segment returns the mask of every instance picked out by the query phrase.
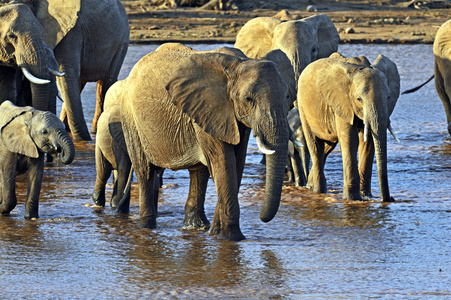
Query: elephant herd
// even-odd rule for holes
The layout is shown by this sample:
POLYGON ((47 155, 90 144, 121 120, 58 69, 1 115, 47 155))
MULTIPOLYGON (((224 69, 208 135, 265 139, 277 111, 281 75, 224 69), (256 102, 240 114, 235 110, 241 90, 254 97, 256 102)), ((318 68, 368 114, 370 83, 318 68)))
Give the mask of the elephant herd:
MULTIPOLYGON (((299 186, 305 186, 319 193, 327 193, 327 187, 324 166, 328 155, 340 142, 344 176, 343 199, 360 200, 370 198, 372 167, 375 155, 382 201, 394 201, 389 192, 387 168, 387 130, 391 131, 390 118, 399 96, 400 79, 396 65, 387 56, 379 55, 372 64, 365 56, 347 58, 338 53, 339 36, 333 22, 325 15, 321 14, 298 20, 284 11, 273 17, 258 17, 245 24, 237 35, 234 47, 225 47, 212 51, 197 51, 178 43, 165 43, 139 60, 124 80, 116 80, 127 50, 129 39, 129 27, 124 8, 119 0, 21 0, 2 5, 0 11, 2 37, 0 43, 0 144, 1 185, 0 213, 7 215, 17 204, 14 188, 16 174, 29 171, 25 218, 38 218, 38 202, 44 169, 44 156, 60 153, 62 163, 70 164, 76 154, 68 130, 74 141, 91 139, 83 115, 80 94, 86 82, 97 82, 96 112, 91 130, 96 133, 96 180, 92 197, 96 205, 105 206, 105 186, 112 172, 116 169, 111 206, 120 212, 128 213, 130 204, 130 181, 134 171, 138 183, 140 228, 156 228, 158 196, 163 169, 189 169, 190 185, 185 208, 184 228, 208 229, 222 239, 238 241, 245 238, 240 229, 238 193, 245 164, 247 147, 251 132, 265 157, 266 169, 265 199, 260 215, 262 221, 269 222, 278 212, 285 172, 299 186), (217 203, 212 222, 205 216, 204 205, 207 184, 211 175, 217 191, 217 203), (58 89, 64 102, 60 120, 55 115, 58 89)), ((451 23, 447 22, 438 32, 434 52, 436 56, 435 74, 437 90, 444 103, 450 125, 451 110, 449 81, 451 42, 448 37, 451 23)))

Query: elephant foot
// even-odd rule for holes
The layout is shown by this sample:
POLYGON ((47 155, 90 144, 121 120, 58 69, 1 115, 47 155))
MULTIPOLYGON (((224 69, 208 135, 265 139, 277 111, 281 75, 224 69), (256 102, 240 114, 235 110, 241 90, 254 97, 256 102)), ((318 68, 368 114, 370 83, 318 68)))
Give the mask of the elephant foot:
POLYGON ((157 228, 156 218, 142 218, 140 219, 139 228, 144 229, 142 228, 155 229, 157 228))
POLYGON ((396 201, 393 197, 389 196, 391 197, 387 200, 383 200, 383 202, 396 202, 396 201))
POLYGON ((217 238, 221 240, 235 241, 239 241, 244 240, 246 239, 244 235, 242 233, 239 227, 235 226, 234 227, 224 228, 214 227, 210 228, 210 233, 213 234, 218 234, 217 238))
POLYGON ((99 191, 94 191, 92 195, 92 199, 93 199, 95 205, 97 206, 104 207, 105 205, 105 196, 104 192, 99 191))
POLYGON ((352 200, 357 200, 361 201, 362 200, 362 196, 361 198, 360 193, 357 194, 353 193, 355 194, 349 193, 344 193, 342 199, 345 200, 354 201, 352 200))
POLYGON ((193 229, 198 230, 206 230, 210 228, 210 223, 203 212, 199 214, 196 214, 189 217, 185 217, 183 229, 189 229, 189 230, 193 229))
POLYGON ((25 213, 25 219, 31 220, 32 219, 37 219, 39 218, 39 214, 36 212, 32 212, 34 213, 25 213))
POLYGON ((116 208, 116 212, 125 214, 129 214, 130 212, 130 211, 129 207, 121 206, 123 207, 118 207, 116 208))

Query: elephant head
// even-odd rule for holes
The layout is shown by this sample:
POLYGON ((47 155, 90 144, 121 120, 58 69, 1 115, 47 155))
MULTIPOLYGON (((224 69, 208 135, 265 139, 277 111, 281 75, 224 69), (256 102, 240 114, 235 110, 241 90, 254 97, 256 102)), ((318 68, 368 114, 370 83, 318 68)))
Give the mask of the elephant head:
MULTIPOLYGON (((48 46, 43 37, 43 29, 40 23, 29 6, 25 4, 9 4, 0 7, 0 16, 1 22, 0 31, 2 38, 0 40, 0 64, 10 68, 21 69, 26 78, 31 82, 32 100, 33 106, 40 110, 48 110, 49 106, 48 102, 49 98, 48 84, 55 75, 60 76, 65 74, 58 72, 58 64, 51 48, 48 46)), ((11 83, 1 81, 0 85, 10 84, 11 83)))
POLYGON ((241 49, 248 57, 257 58, 261 58, 267 53, 272 50, 279 49, 285 53, 289 59, 293 68, 296 82, 302 71, 308 64, 317 59, 327 57, 338 49, 339 37, 338 33, 332 21, 325 15, 321 14, 298 20, 282 21, 278 19, 270 17, 259 17, 251 20, 245 24, 237 35, 236 40, 235 47, 241 49))
MULTIPOLYGON (((0 32, 4 38, 0 39, 0 65, 21 69, 24 75, 31 83, 32 105, 39 110, 48 110, 56 112, 55 102, 56 98, 56 87, 53 76, 64 76, 64 73, 58 71, 59 66, 53 52, 55 46, 75 24, 78 18, 77 13, 80 8, 80 1, 34 1, 20 0, 0 7, 0 18, 2 22, 0 32), (50 89, 48 83, 52 81, 50 89)), ((7 84, 7 82, 1 81, 0 86, 7 84)), ((15 86, 19 93, 20 86, 15 86)))
POLYGON ((279 99, 285 100, 288 92, 287 86, 280 73, 276 64, 267 60, 245 59, 241 57, 216 53, 194 54, 178 63, 178 69, 172 74, 176 74, 166 86, 172 102, 186 114, 209 135, 223 142, 234 145, 238 144, 247 137, 242 135, 242 128, 251 128, 256 138, 260 149, 267 157, 266 187, 265 202, 259 217, 265 222, 270 221, 278 210, 287 156, 288 134, 288 126, 286 116, 288 112, 288 103, 279 99))
POLYGON ((17 107, 9 101, 6 101, 1 104, 0 109, 1 114, 0 121, 1 131, 0 133, 2 142, 9 151, 33 158, 38 158, 42 152, 52 154, 61 153, 61 161, 65 164, 69 164, 73 161, 75 154, 75 149, 72 141, 66 131, 63 123, 58 119, 56 115, 50 112, 39 111, 31 107, 17 107))

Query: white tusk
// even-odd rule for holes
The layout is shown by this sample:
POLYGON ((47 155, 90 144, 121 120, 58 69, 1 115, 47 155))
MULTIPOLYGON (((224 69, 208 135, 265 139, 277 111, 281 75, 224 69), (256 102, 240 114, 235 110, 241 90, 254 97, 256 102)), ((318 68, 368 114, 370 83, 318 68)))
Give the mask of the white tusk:
POLYGON ((258 147, 261 152, 266 155, 270 155, 275 153, 275 150, 271 150, 266 147, 261 141, 261 140, 257 135, 256 139, 258 147))
POLYGON ((292 141, 296 146, 300 147, 304 147, 303 143, 296 139, 293 139, 292 141))
POLYGON ((364 128, 364 142, 367 142, 368 140, 368 136, 369 132, 368 127, 365 123, 364 128))
POLYGON ((48 69, 49 71, 52 75, 61 77, 65 75, 65 74, 64 72, 60 72, 56 70, 50 69, 50 68, 48 69))
POLYGON ((21 69, 26 78, 31 82, 35 84, 46 84, 50 83, 50 80, 49 80, 38 78, 31 74, 26 68, 22 67, 21 69))
POLYGON ((391 134, 398 143, 400 143, 400 141, 397 137, 393 131, 393 130, 391 126, 392 125, 388 125, 388 129, 391 134))

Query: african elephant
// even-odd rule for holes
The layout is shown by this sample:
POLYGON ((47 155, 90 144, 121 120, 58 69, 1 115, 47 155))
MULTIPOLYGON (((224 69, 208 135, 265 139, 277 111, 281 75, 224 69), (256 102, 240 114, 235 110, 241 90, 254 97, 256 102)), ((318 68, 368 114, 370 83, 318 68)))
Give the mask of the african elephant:
POLYGON ((275 17, 257 17, 247 22, 240 30, 236 38, 235 47, 243 51, 246 56, 253 58, 260 58, 270 51, 276 49, 280 49, 286 54, 290 61, 295 74, 296 83, 303 69, 310 63, 320 58, 325 58, 337 51, 339 42, 339 35, 333 23, 328 16, 321 14, 302 19, 285 21, 275 17))
POLYGON ((243 171, 249 135, 252 128, 259 147, 267 156, 266 194, 260 217, 264 222, 270 221, 276 214, 279 206, 287 153, 288 135, 287 113, 289 109, 283 100, 288 96, 288 89, 275 63, 267 60, 256 60, 230 54, 227 48, 212 52, 198 52, 182 45, 169 43, 161 46, 154 52, 143 57, 133 68, 124 82, 121 110, 122 124, 128 151, 135 170, 139 188, 140 227, 156 228, 156 215, 153 203, 152 189, 154 177, 149 175, 157 168, 188 169, 190 173, 190 188, 185 210, 185 227, 208 227, 209 223, 204 213, 204 202, 208 179, 211 174, 216 187, 218 201, 210 230, 220 238, 231 240, 241 240, 245 238, 240 229, 238 193, 243 171))
POLYGON ((9 101, 5 101, 0 106, 0 164, 2 171, 0 174, 1 196, 0 213, 7 216, 15 207, 17 203, 15 192, 15 180, 16 174, 28 173, 28 178, 27 197, 25 215, 26 218, 39 218, 38 210, 39 198, 43 178, 44 166, 44 153, 51 153, 49 154, 61 153, 61 161, 65 164, 69 164, 73 161, 75 154, 75 149, 72 141, 66 131, 64 125, 54 113, 39 111, 29 106, 23 107, 18 107, 9 101))
MULTIPOLYGON (((59 67, 60 75, 64 72, 65 76, 57 77, 57 83, 64 103, 61 119, 67 111, 67 121, 74 140, 91 140, 84 116, 80 96, 81 91, 87 82, 97 81, 97 95, 96 112, 91 130, 96 131, 97 120, 103 107, 103 101, 106 90, 116 81, 128 47, 129 37, 129 27, 125 9, 119 0, 71 0, 67 1, 53 0, 17 0, 26 4, 9 4, 4 7, 7 13, 1 14, 2 25, 0 29, 2 39, 0 52, 2 57, 6 56, 2 63, 6 62, 10 65, 20 66, 24 64, 23 60, 28 59, 31 66, 41 71, 32 74, 48 79, 46 72, 48 68, 43 62, 49 61, 49 52, 53 52, 59 67), (8 24, 4 25, 6 19, 8 24), (30 27, 39 29, 33 30, 30 27)), ((46 110, 49 106, 49 94, 47 85, 42 85, 33 90, 33 103, 43 103, 35 107, 46 110), (41 97, 37 101, 34 97, 41 97)))
POLYGON ((114 179, 114 189, 111 202, 111 207, 116 208, 119 201, 125 196, 125 207, 117 209, 121 212, 128 212, 130 200, 130 189, 128 189, 127 195, 124 195, 127 179, 131 171, 131 162, 128 154, 122 129, 120 107, 121 105, 117 98, 117 95, 123 87, 123 81, 118 81, 109 89, 106 95, 104 105, 104 110, 98 121, 98 130, 96 136, 96 146, 95 150, 96 168, 96 180, 92 197, 96 205, 101 206, 105 206, 105 186, 111 174, 112 170, 116 170, 117 174, 114 179))
POLYGON ((447 130, 451 135, 451 50, 451 41, 449 37, 451 33, 451 20, 449 20, 441 25, 436 35, 433 46, 434 58, 435 58, 434 67, 435 87, 444 107, 448 123, 447 130))
MULTIPOLYGON (((130 205, 130 190, 131 178, 133 171, 132 165, 127 150, 121 122, 121 91, 124 87, 124 81, 120 80, 111 86, 106 95, 104 105, 104 110, 99 119, 96 137, 95 160, 96 158, 96 180, 92 197, 95 205, 105 207, 105 186, 113 170, 115 171, 114 176, 114 185, 112 198, 110 203, 113 208, 122 213, 128 213, 130 205)), ((157 207, 159 191, 163 169, 155 173, 156 179, 154 183, 155 206, 157 207)))
POLYGON ((389 191, 387 168, 387 152, 386 129, 391 130, 389 117, 393 110, 399 95, 399 76, 395 63, 380 54, 371 66, 366 66, 365 59, 348 59, 355 62, 359 61, 363 64, 352 64, 339 55, 332 55, 331 58, 321 59, 309 65, 301 75, 298 85, 298 106, 305 136, 312 160, 312 166, 308 180, 308 185, 313 191, 323 193, 327 192, 326 180, 324 174, 324 166, 327 156, 339 141, 342 154, 344 179, 343 198, 351 200, 362 200, 361 193, 368 198, 371 194, 371 175, 374 152, 376 155, 380 192, 383 201, 392 201, 389 191), (359 150, 359 166, 357 162, 357 154, 359 150))

